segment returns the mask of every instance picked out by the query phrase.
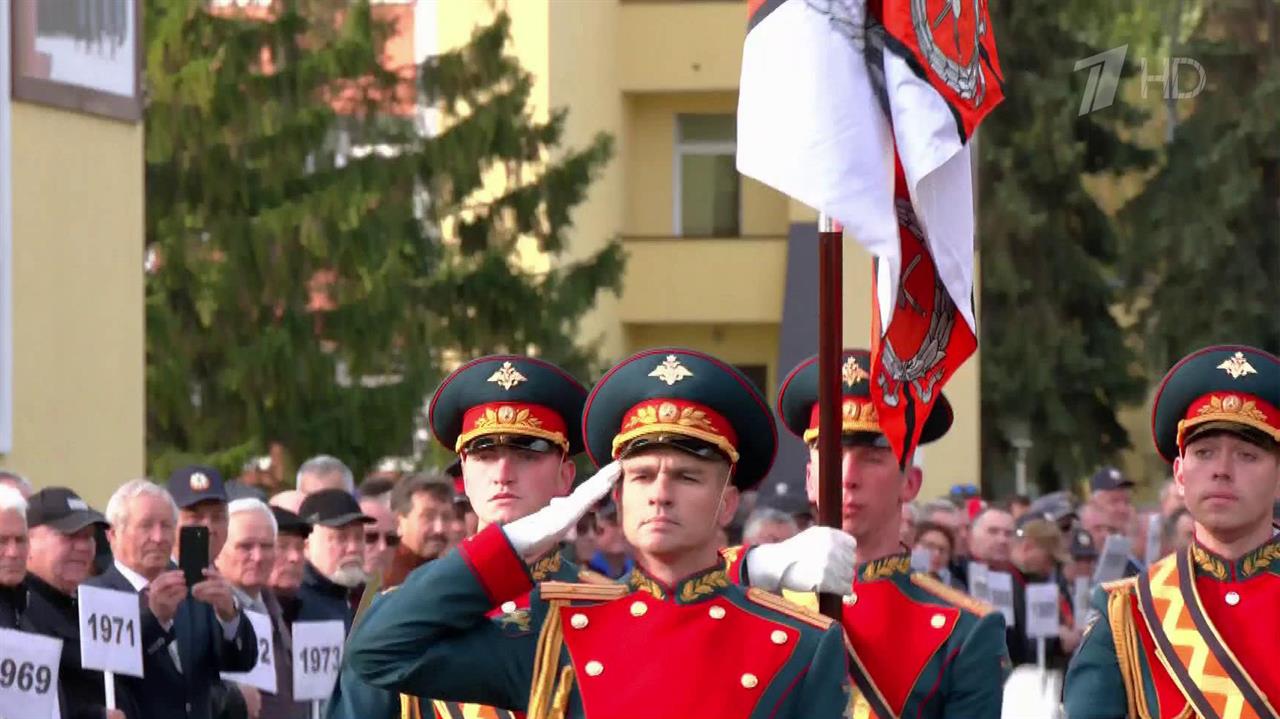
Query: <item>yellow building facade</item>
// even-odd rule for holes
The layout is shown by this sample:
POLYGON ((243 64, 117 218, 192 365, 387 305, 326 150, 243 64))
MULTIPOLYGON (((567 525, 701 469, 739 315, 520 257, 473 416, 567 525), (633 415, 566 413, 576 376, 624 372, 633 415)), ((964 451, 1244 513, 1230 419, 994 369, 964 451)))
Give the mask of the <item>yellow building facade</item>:
MULTIPOLYGON (((615 137, 616 155, 576 213, 569 256, 590 254, 612 239, 621 239, 628 256, 622 295, 604 297, 581 329, 584 340, 600 339, 607 358, 618 359, 641 348, 671 344, 703 349, 745 369, 772 401, 779 383, 794 364, 816 352, 816 274, 802 271, 809 264, 816 268, 816 213, 733 171, 734 123, 747 4, 721 0, 508 0, 504 5, 512 19, 512 51, 536 80, 533 101, 536 113, 567 107, 566 146, 583 146, 601 130, 615 137)), ((925 475, 924 499, 940 495, 955 483, 978 483, 980 475, 978 361, 975 355, 952 381, 946 391, 956 410, 956 422, 949 436, 920 453, 925 475)), ((494 14, 490 0, 419 0, 415 13, 416 44, 422 55, 457 47, 494 14)), ((847 346, 866 346, 870 343, 871 258, 853 241, 846 243, 844 333, 847 346)), ((787 438, 771 479, 797 485, 804 473, 802 444, 787 438)))
POLYGON ((24 69, 11 63, 12 43, 31 39, 25 27, 10 27, 7 5, 0 28, 0 467, 26 475, 37 487, 61 485, 73 488, 99 510, 116 486, 145 472, 145 435, 143 239, 144 229, 143 128, 137 119, 121 119, 15 98, 14 81, 24 69))

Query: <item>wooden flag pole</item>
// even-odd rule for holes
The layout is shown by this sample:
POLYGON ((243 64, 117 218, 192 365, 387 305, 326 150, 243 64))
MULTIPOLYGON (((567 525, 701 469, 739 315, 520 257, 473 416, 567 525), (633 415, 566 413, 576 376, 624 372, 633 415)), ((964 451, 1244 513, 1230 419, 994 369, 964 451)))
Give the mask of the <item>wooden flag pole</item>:
MULTIPOLYGON (((842 226, 828 215, 822 213, 819 217, 819 349, 818 356, 819 378, 819 439, 818 518, 821 525, 839 529, 842 525, 841 427, 840 361, 843 353, 842 328, 842 226)), ((841 620, 841 596, 823 593, 819 598, 819 608, 823 614, 837 621, 841 620)))

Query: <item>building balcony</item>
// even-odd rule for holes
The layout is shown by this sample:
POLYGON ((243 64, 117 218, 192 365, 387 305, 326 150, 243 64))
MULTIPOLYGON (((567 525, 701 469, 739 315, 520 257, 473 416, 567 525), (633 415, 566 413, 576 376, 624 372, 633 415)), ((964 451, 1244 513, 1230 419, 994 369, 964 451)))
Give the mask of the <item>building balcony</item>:
POLYGON ((747 19, 745 2, 725 0, 622 0, 619 9, 617 56, 620 90, 625 93, 733 91, 738 87, 741 63, 741 54, 747 19))
POLYGON ((781 235, 722 238, 702 238, 659 236, 624 236, 622 240, 628 257, 619 311, 621 322, 631 324, 706 323, 742 323, 767 324, 780 322, 785 284, 787 240, 781 235))

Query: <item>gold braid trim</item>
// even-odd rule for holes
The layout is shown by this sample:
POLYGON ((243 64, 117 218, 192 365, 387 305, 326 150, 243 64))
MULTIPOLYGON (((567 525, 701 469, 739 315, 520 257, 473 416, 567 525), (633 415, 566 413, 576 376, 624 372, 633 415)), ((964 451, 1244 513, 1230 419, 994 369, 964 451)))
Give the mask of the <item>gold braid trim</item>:
POLYGON ((564 666, 561 671, 559 682, 550 712, 550 719, 564 719, 567 713, 568 704, 573 685, 574 671, 572 666, 564 666))
POLYGON ((753 587, 747 590, 747 598, 754 603, 824 630, 830 627, 834 620, 820 613, 795 604, 788 600, 778 596, 753 587))
POLYGON ((1117 583, 1113 592, 1109 587, 1108 606, 1109 622, 1112 632, 1116 655, 1124 686, 1128 705, 1128 716, 1140 719, 1152 719, 1148 709, 1143 682, 1140 659, 1141 650, 1130 608, 1130 599, 1134 582, 1117 583))
POLYGON ((630 589, 625 585, 613 583, 599 584, 548 581, 539 584, 539 593, 541 598, 545 600, 590 601, 608 601, 620 598, 630 593, 630 589))
POLYGON ((923 573, 913 573, 910 578, 912 584, 953 606, 969 612, 979 617, 984 617, 996 611, 992 605, 975 598, 962 591, 945 584, 931 575, 923 573))
POLYGON ((562 608, 568 603, 563 599, 552 599, 549 604, 549 608, 538 638, 532 677, 531 691, 528 703, 527 719, 550 719, 554 686, 557 675, 556 669, 559 663, 559 656, 563 640, 563 633, 560 614, 562 608))

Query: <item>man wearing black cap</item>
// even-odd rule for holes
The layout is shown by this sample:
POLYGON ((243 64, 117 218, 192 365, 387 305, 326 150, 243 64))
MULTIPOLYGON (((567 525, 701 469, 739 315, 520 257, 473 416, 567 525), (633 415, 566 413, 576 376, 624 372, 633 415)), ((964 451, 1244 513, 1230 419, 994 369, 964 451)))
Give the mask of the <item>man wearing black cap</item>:
POLYGON ((587 716, 621 716, 822 717, 843 715, 848 692, 842 632, 829 620, 769 595, 730 583, 716 533, 732 519, 740 490, 755 486, 771 465, 777 438, 770 411, 750 382, 734 368, 702 353, 675 349, 639 353, 611 370, 594 389, 584 409, 583 425, 589 456, 597 466, 615 459, 566 498, 505 525, 493 524, 374 604, 348 644, 350 667, 374 685, 450 699, 482 699, 492 705, 525 711, 530 719, 587 716), (485 621, 487 610, 534 587, 527 562, 553 549, 579 518, 612 492, 628 539, 636 551, 637 568, 624 584, 545 583, 532 594, 527 616, 485 621))
POLYGON ((300 507, 300 516, 313 527, 305 543, 307 561, 302 584, 298 592, 300 621, 342 620, 346 629, 350 630, 354 612, 351 600, 367 579, 364 569, 365 525, 374 522, 372 518, 361 512, 357 500, 344 489, 325 489, 308 495, 300 507))
POLYGON ((280 603, 285 623, 290 625, 297 619, 298 609, 297 594, 304 578, 306 565, 305 542, 312 530, 311 525, 303 520, 294 512, 274 505, 270 507, 277 524, 276 557, 267 585, 280 603))
POLYGON ((1066 675, 1064 701, 1071 719, 1115 719, 1121 717, 1276 717, 1280 702, 1280 664, 1275 661, 1276 638, 1280 636, 1280 537, 1272 522, 1271 505, 1280 490, 1280 358, 1261 350, 1240 345, 1207 347, 1182 358, 1166 375, 1155 395, 1152 422, 1155 448, 1173 467, 1174 478, 1194 522, 1194 540, 1188 548, 1159 560, 1136 577, 1102 585, 1092 596, 1096 615, 1066 675))
POLYGON ((30 529, 31 556, 28 562, 30 598, 20 629, 59 638, 63 641, 59 672, 59 696, 62 718, 71 719, 125 719, 125 709, 136 711, 121 681, 117 679, 117 709, 107 710, 102 672, 83 668, 80 661, 79 618, 76 598, 78 586, 90 576, 95 551, 95 528, 108 526, 105 517, 90 508, 70 489, 54 487, 42 490, 30 496, 27 519, 30 529))
POLYGON ((1108 466, 1100 469, 1090 477, 1090 501, 1103 509, 1110 515, 1110 520, 1116 527, 1127 528, 1134 515, 1132 496, 1135 483, 1126 477, 1118 468, 1108 466))
POLYGON ((119 487, 106 505, 115 564, 105 573, 86 581, 88 585, 143 595, 144 605, 141 619, 144 677, 123 679, 139 706, 139 719, 211 719, 214 715, 214 691, 220 685, 219 672, 248 672, 257 661, 257 642, 251 622, 245 620, 229 583, 213 568, 205 569, 205 579, 188 588, 184 574, 172 561, 179 512, 172 496, 164 489, 144 479, 135 479, 119 487))

